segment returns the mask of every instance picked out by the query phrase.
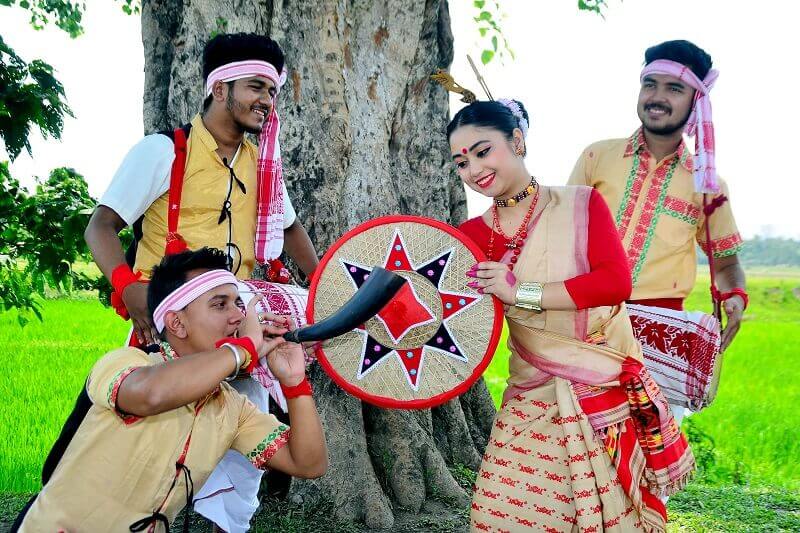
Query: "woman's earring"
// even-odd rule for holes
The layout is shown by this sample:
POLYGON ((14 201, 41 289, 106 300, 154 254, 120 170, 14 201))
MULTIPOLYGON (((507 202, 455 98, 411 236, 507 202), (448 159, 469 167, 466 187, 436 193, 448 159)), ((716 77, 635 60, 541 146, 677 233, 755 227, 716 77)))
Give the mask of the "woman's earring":
POLYGON ((518 145, 516 148, 516 155, 520 157, 523 157, 525 153, 524 149, 520 146, 518 145))

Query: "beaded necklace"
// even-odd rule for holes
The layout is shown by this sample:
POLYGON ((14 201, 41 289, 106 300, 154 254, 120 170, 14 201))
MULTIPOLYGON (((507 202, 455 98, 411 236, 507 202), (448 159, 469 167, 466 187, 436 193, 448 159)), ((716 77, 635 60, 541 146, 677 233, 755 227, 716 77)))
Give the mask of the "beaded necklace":
POLYGON ((503 231, 499 220, 497 203, 492 206, 492 225, 489 244, 489 257, 491 261, 493 256, 494 238, 495 228, 499 235, 508 241, 505 245, 508 249, 512 250, 512 256, 510 259, 509 269, 513 271, 514 266, 518 259, 527 236, 527 227, 535 209, 539 198, 540 188, 536 186, 535 194, 531 203, 522 222, 514 234, 510 237, 503 231))

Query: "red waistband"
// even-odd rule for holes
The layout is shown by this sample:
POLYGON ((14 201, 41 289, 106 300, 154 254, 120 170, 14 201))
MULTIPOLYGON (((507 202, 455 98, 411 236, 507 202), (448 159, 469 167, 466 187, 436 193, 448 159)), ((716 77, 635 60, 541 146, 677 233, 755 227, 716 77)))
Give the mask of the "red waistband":
POLYGON ((627 303, 641 305, 667 308, 680 311, 684 310, 683 306, 684 298, 656 298, 652 299, 629 300, 627 303))

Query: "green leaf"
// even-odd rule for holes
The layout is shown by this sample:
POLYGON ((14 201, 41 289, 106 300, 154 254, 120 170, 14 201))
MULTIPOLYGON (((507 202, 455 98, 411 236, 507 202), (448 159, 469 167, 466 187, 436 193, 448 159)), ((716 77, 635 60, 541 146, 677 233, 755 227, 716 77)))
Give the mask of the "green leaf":
POLYGON ((483 51, 481 55, 481 60, 484 65, 488 64, 492 59, 493 58, 495 53, 493 50, 487 50, 483 50, 483 51))
POLYGON ((481 37, 485 37, 487 32, 488 32, 489 28, 483 27, 479 27, 478 30, 481 37))
POLYGON ((494 36, 492 36, 491 43, 492 41, 493 51, 496 52, 497 52, 498 44, 498 40, 496 35, 494 36))
POLYGON ((490 21, 492 20, 492 16, 490 12, 486 11, 481 11, 478 17, 479 22, 481 20, 490 21))
POLYGON ((473 5, 478 9, 483 9, 483 8, 485 4, 485 0, 474 0, 473 5))

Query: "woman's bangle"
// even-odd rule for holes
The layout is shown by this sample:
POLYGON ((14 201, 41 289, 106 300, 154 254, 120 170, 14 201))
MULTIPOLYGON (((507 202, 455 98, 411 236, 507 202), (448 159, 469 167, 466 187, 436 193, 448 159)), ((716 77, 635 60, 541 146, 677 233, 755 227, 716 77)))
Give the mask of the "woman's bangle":
POLYGON ((525 283, 520 283, 516 293, 515 302, 515 306, 524 309, 536 312, 542 312, 542 308, 543 284, 536 282, 523 282, 525 283))

